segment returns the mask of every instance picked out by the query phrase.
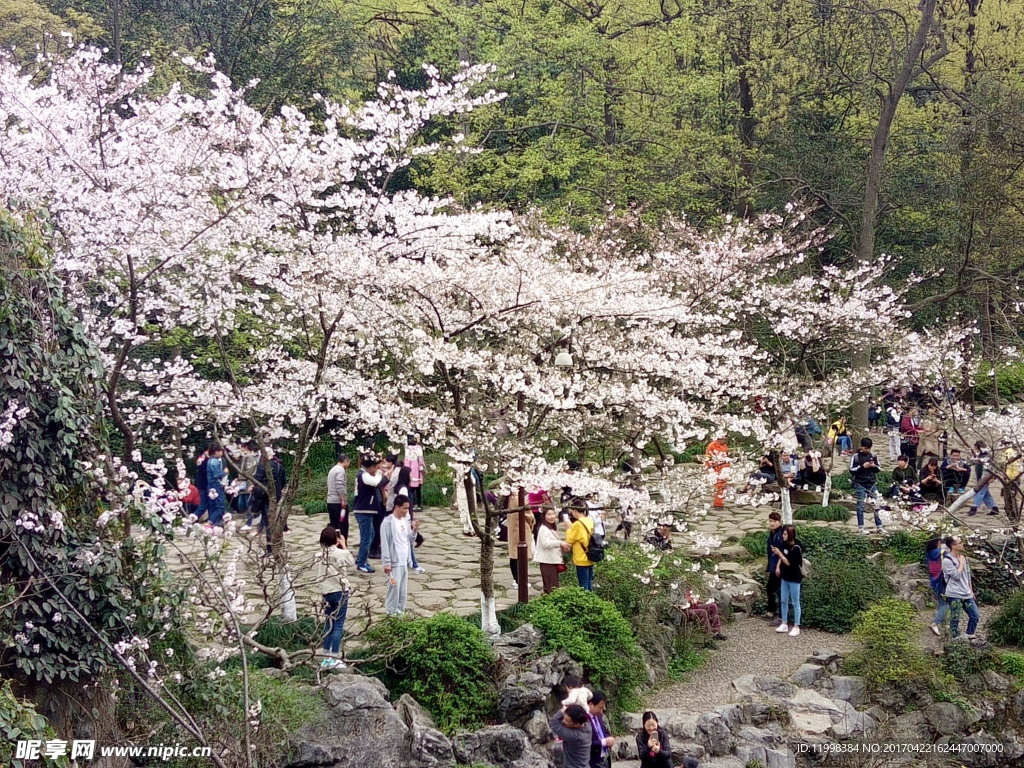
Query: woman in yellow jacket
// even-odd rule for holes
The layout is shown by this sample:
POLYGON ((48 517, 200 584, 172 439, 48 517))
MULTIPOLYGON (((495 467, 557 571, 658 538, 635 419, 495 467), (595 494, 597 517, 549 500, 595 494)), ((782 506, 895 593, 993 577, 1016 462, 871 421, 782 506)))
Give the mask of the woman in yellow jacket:
POLYGON ((573 505, 570 511, 573 521, 566 532, 566 543, 571 545, 578 583, 585 590, 592 591, 594 563, 587 558, 587 549, 594 531, 594 523, 585 507, 573 505))

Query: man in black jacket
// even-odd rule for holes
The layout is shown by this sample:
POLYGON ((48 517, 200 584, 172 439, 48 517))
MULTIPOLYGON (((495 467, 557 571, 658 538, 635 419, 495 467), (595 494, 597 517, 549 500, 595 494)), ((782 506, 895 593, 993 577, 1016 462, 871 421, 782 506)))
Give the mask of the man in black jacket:
MULTIPOLYGON (((861 438, 859 451, 851 457, 850 470, 854 492, 857 500, 857 515, 859 531, 863 534, 867 533, 864 524, 864 509, 866 497, 871 496, 874 500, 878 494, 876 478, 880 468, 877 455, 872 452, 873 442, 870 437, 861 438)), ((878 533, 884 533, 884 529, 875 504, 874 513, 874 520, 878 533)))
POLYGON ((780 578, 776 573, 776 567, 778 563, 778 557, 774 555, 773 548, 782 548, 782 519, 779 512, 771 512, 768 519, 769 533, 767 543, 768 571, 766 590, 767 606, 767 618, 774 622, 777 617, 781 584, 780 578))
POLYGON ((607 698, 604 692, 595 689, 588 704, 590 720, 592 731, 592 737, 589 768, 607 768, 609 761, 609 749, 614 746, 616 740, 610 733, 609 729, 603 717, 607 704, 607 698))

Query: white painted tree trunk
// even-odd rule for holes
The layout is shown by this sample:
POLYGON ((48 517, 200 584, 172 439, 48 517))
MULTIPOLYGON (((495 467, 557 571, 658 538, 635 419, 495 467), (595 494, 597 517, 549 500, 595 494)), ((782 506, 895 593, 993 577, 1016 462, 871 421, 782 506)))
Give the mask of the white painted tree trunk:
POLYGON ((284 622, 288 623, 297 621, 297 602, 293 587, 293 583, 289 569, 285 566, 281 572, 279 581, 280 593, 280 601, 282 617, 284 622))
POLYGON ((793 512, 790 495, 790 488, 781 488, 781 504, 783 524, 788 525, 793 524, 793 512))
POLYGON ((832 486, 832 478, 831 473, 826 473, 826 479, 822 499, 822 506, 828 506, 829 502, 830 494, 832 486))
POLYGON ((481 627, 484 633, 490 637, 498 637, 501 633, 501 629, 496 617, 496 606, 494 597, 486 598, 481 591, 480 605, 481 609, 481 627))

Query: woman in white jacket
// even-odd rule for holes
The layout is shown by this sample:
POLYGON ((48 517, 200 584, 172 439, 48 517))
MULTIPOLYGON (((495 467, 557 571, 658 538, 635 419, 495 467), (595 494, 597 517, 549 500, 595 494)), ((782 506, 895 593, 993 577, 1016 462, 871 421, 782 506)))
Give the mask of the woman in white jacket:
POLYGON ((536 546, 534 552, 534 561, 538 563, 543 581, 543 593, 548 594, 559 586, 558 568, 563 562, 562 552, 569 550, 569 545, 559 539, 557 531, 558 511, 554 509, 547 509, 544 515, 543 522, 538 528, 536 546))

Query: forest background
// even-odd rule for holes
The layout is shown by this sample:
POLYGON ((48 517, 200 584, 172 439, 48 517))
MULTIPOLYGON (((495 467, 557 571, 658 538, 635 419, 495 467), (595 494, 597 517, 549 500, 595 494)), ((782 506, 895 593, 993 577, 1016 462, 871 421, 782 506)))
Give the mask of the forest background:
POLYGON ((818 258, 829 265, 893 255, 896 277, 928 275, 917 287, 914 323, 921 327, 962 314, 980 320, 982 355, 995 364, 1002 344, 1016 337, 1017 280, 1024 260, 1018 230, 1024 210, 1024 5, 1003 0, 851 0, 631 0, 627 2, 510 0, 385 0, 374 4, 343 0, 160 0, 0 0, 0 47, 15 46, 26 62, 65 43, 60 31, 71 30, 75 41, 103 46, 112 61, 155 66, 154 89, 180 80, 202 89, 201 76, 170 54, 215 55, 219 67, 238 85, 253 81, 248 100, 270 114, 287 103, 317 114, 316 94, 362 101, 391 73, 402 86, 425 86, 424 61, 451 76, 462 61, 493 63, 506 99, 465 116, 458 126, 479 153, 441 153, 414 162, 393 182, 470 205, 479 203, 518 210, 540 209, 549 219, 583 228, 611 210, 635 209, 650 220, 683 213, 699 228, 714 228, 727 214, 746 216, 798 203, 835 234, 818 258))

